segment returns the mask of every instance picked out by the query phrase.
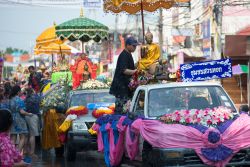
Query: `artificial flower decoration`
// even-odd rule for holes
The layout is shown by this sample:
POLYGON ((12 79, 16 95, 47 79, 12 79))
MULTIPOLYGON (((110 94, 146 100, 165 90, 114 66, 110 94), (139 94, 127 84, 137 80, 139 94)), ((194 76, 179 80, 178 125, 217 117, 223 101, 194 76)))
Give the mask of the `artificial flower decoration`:
POLYGON ((88 80, 81 85, 81 89, 107 89, 111 86, 103 82, 96 80, 90 79, 88 80))
POLYGON ((128 100, 125 105, 124 104, 122 111, 123 109, 122 113, 128 113, 131 106, 131 100, 128 100))
POLYGON ((55 87, 51 88, 50 89, 46 95, 45 94, 41 102, 41 106, 44 112, 46 112, 50 109, 56 109, 58 113, 59 112, 60 112, 64 113, 67 109, 67 100, 68 100, 67 96, 69 92, 72 89, 69 87, 69 83, 67 79, 65 80, 63 80, 63 79, 58 82, 55 87))
POLYGON ((181 72, 180 68, 179 68, 176 73, 177 81, 177 82, 181 82, 182 81, 181 78, 181 72))
POLYGON ((145 84, 150 83, 148 82, 154 78, 154 76, 152 75, 150 75, 142 71, 138 71, 140 72, 135 72, 132 77, 132 79, 129 84, 128 87, 131 88, 129 89, 133 91, 140 85, 147 85, 145 84))
POLYGON ((227 120, 232 119, 234 118, 234 114, 231 109, 221 106, 220 107, 216 107, 212 109, 206 108, 208 109, 202 110, 195 109, 187 110, 177 110, 174 112, 170 114, 167 114, 159 118, 162 121, 168 124, 176 124, 174 123, 181 124, 200 124, 208 127, 210 126, 214 126, 218 125, 218 124, 226 121, 227 120))
POLYGON ((114 110, 111 109, 106 107, 101 107, 97 109, 96 109, 92 112, 92 116, 96 118, 98 118, 104 115, 105 114, 114 114, 114 110))
POLYGON ((77 117, 77 115, 74 115, 70 114, 70 116, 69 114, 61 125, 58 130, 59 133, 63 133, 67 132, 70 127, 71 127, 72 121, 76 119, 77 117))
POLYGON ((75 115, 79 116, 88 114, 88 109, 84 106, 75 106, 71 107, 66 111, 66 115, 74 114, 75 115))
POLYGON ((93 126, 96 124, 92 124, 94 125, 87 131, 92 135, 97 135, 97 131, 93 130, 93 126))
POLYGON ((108 107, 110 109, 114 111, 115 109, 115 104, 114 103, 108 107))

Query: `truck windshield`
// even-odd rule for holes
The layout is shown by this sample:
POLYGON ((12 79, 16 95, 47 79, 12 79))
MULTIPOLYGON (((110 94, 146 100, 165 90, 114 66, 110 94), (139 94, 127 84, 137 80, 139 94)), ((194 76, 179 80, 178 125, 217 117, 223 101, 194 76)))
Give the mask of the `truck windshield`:
POLYGON ((93 98, 93 93, 83 93, 79 94, 73 94, 71 98, 70 105, 70 107, 75 106, 87 106, 88 103, 93 103, 94 99, 93 98))
POLYGON ((236 110, 232 102, 229 98, 228 96, 221 87, 217 86, 197 86, 195 87, 176 87, 157 89, 150 90, 149 94, 148 105, 148 116, 151 117, 156 117, 179 110, 201 109, 212 108, 222 106, 227 107, 233 110, 233 111, 237 111, 236 110))
POLYGON ((96 92, 94 93, 85 93, 73 94, 71 98, 70 105, 70 107, 74 106, 78 106, 83 105, 81 106, 86 106, 91 103, 114 103, 115 101, 115 97, 111 95, 107 92, 96 92))

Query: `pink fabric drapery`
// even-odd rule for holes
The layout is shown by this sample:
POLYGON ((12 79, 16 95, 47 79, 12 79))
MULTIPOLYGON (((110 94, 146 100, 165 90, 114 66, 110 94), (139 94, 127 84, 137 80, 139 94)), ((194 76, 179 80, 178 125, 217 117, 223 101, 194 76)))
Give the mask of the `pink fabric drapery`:
POLYGON ((125 118, 126 117, 121 117, 117 125, 118 130, 119 132, 119 136, 118 140, 116 144, 115 143, 114 137, 113 130, 110 123, 107 124, 106 129, 108 130, 109 138, 109 148, 110 153, 109 154, 110 160, 110 164, 113 166, 118 166, 122 159, 122 158, 124 151, 124 138, 125 132, 123 128, 120 128, 122 123, 125 118))
POLYGON ((97 138, 98 150, 99 152, 103 152, 104 150, 104 146, 101 133, 99 130, 100 126, 98 124, 94 124, 93 129, 95 131, 97 131, 97 138))
POLYGON ((218 131, 214 128, 209 128, 204 134, 196 129, 191 127, 178 124, 167 124, 154 120, 143 120, 139 119, 135 121, 132 125, 133 130, 139 134, 154 147, 165 148, 187 148, 194 149, 198 155, 205 164, 218 167, 222 167, 226 165, 230 160, 233 156, 233 155, 223 161, 215 162, 209 160, 204 157, 201 152, 201 148, 208 148, 217 147, 220 143, 227 147, 233 150, 233 153, 237 153, 239 150, 250 147, 250 117, 246 114, 241 114, 227 129, 221 136, 221 140, 214 144, 208 142, 208 131, 218 131))

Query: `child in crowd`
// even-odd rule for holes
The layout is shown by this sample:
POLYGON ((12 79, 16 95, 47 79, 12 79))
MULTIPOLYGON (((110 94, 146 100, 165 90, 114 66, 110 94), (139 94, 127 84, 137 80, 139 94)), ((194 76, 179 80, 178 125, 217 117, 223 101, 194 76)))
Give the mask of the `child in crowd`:
POLYGON ((28 167, 29 165, 29 164, 24 162, 20 153, 15 147, 13 143, 11 142, 10 137, 10 132, 11 126, 13 121, 11 113, 6 109, 0 109, 0 166, 3 167, 28 167))

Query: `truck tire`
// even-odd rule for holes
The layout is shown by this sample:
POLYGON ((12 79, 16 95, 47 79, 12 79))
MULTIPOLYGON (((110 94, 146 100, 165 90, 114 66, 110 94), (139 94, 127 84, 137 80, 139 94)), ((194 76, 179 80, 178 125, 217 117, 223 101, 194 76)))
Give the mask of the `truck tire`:
POLYGON ((75 161, 76 159, 76 151, 73 147, 72 144, 67 144, 65 145, 66 149, 65 147, 65 153, 67 161, 75 161))
POLYGON ((55 151, 56 157, 63 157, 64 149, 64 148, 62 145, 61 147, 55 148, 55 151))

